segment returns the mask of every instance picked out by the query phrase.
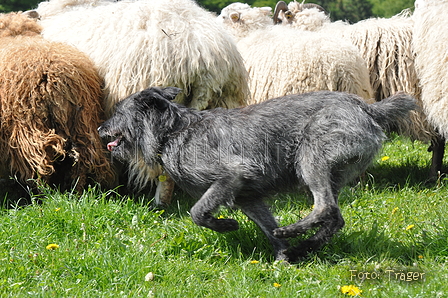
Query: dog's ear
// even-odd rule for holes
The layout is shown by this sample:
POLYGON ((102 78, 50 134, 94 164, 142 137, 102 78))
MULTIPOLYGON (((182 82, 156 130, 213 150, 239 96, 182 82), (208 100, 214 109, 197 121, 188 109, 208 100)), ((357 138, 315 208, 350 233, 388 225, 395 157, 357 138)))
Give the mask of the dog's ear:
POLYGON ((166 110, 170 104, 169 101, 173 100, 176 96, 181 90, 181 89, 174 87, 159 88, 157 87, 151 87, 144 90, 139 93, 137 99, 142 102, 145 106, 150 107, 152 106, 162 111, 166 110))
POLYGON ((154 102, 156 108, 162 111, 163 111, 168 108, 168 107, 170 103, 168 102, 174 100, 174 99, 181 90, 181 89, 174 87, 167 87, 165 88, 160 88, 162 89, 156 88, 153 90, 157 91, 153 94, 154 102))
POLYGON ((162 89, 164 92, 165 98, 169 100, 174 100, 177 95, 182 91, 182 89, 175 87, 167 87, 162 89))

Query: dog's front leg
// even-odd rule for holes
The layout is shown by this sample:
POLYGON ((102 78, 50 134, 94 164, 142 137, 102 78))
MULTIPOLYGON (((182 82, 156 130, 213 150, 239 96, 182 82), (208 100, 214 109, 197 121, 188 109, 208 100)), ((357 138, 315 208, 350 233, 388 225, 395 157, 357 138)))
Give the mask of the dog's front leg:
POLYGON ((288 257, 286 251, 289 246, 289 244, 286 240, 277 238, 273 235, 273 231, 278 228, 277 222, 268 207, 261 198, 257 199, 245 198, 239 197, 235 203, 240 206, 241 210, 253 221, 258 225, 268 238, 274 250, 274 253, 276 260, 283 260, 288 261, 288 257))
POLYGON ((232 180, 234 179, 220 179, 222 180, 215 181, 204 194, 201 198, 192 208, 190 212, 192 219, 197 225, 206 227, 218 232, 224 232, 237 230, 239 226, 237 221, 233 219, 218 219, 213 217, 212 213, 217 210, 220 205, 232 205, 234 201, 234 191, 232 180))

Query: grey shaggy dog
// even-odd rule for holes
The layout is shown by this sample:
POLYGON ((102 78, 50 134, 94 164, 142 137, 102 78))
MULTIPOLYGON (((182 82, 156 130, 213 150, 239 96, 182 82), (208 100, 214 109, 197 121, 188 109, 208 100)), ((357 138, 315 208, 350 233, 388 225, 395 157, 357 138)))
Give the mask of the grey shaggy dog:
POLYGON ((172 102, 181 89, 172 87, 162 88, 153 87, 132 95, 117 104, 115 114, 99 128, 100 137, 113 139, 108 145, 113 157, 132 163, 144 163, 149 166, 160 163, 179 187, 200 200, 191 208, 191 217, 195 223, 219 232, 238 230, 238 222, 233 219, 217 219, 213 215, 220 205, 237 206, 262 229, 272 244, 276 259, 293 261, 320 247, 345 225, 338 204, 338 193, 345 184, 363 173, 380 149, 385 136, 383 132, 400 120, 409 116, 408 112, 416 107, 413 97, 403 94, 398 94, 382 101, 368 105, 355 95, 337 92, 317 92, 285 96, 242 108, 232 109, 193 110, 172 102), (294 190, 300 185, 306 185, 314 197, 314 209, 308 216, 291 225, 280 228, 263 199, 274 193, 294 190), (286 239, 305 233, 312 229, 314 234, 294 247, 290 247, 286 239))

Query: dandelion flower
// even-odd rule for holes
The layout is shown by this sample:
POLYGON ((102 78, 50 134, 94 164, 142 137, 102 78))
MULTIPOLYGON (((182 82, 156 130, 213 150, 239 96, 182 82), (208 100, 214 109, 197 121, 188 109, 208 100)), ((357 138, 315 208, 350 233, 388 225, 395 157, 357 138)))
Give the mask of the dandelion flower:
POLYGON ((53 243, 48 245, 47 244, 46 249, 50 250, 54 250, 59 248, 59 245, 55 244, 54 245, 53 243))
POLYGON ((412 230, 410 229, 414 228, 415 225, 413 224, 409 225, 406 227, 406 230, 412 230))
POLYGON ((253 260, 249 262, 252 264, 257 264, 260 262, 256 260, 253 260))
POLYGON ((418 256, 419 259, 422 259, 425 258, 421 255, 418 256))
POLYGON ((273 286, 276 288, 280 288, 281 286, 281 284, 277 283, 273 283, 273 286))
POLYGON ((392 210, 392 214, 395 214, 399 209, 400 208, 396 207, 392 210))
POLYGON ((353 285, 349 285, 347 286, 342 286, 340 289, 342 293, 351 296, 360 296, 362 292, 359 288, 353 285))
POLYGON ((381 161, 386 161, 391 158, 388 156, 383 156, 381 159, 381 161))

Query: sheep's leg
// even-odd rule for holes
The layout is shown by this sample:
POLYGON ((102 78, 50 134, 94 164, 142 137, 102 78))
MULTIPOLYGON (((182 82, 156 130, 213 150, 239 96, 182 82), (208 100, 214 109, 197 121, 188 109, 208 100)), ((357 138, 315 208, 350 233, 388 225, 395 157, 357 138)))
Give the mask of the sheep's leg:
POLYGON ((237 230, 239 226, 237 221, 233 219, 218 219, 212 216, 212 213, 217 210, 220 205, 232 205, 234 201, 234 192, 235 186, 234 184, 235 180, 231 178, 227 179, 222 179, 214 182, 204 194, 198 202, 194 205, 190 211, 191 216, 193 220, 197 225, 206 227, 218 232, 224 232, 237 230))
POLYGON ((166 180, 163 184, 163 186, 161 192, 161 200, 162 204, 166 206, 170 205, 172 198, 173 193, 175 185, 174 181, 172 180, 170 176, 167 175, 166 180))
POLYGON ((241 209, 250 219, 256 223, 268 238, 273 248, 276 260, 288 260, 285 252, 289 245, 287 241, 278 238, 274 236, 273 231, 279 227, 274 217, 266 204, 261 200, 249 200, 245 199, 242 203, 237 199, 237 203, 241 209))
POLYGON ((445 140, 443 137, 439 136, 437 137, 431 141, 431 144, 427 151, 432 151, 432 159, 430 171, 429 176, 430 179, 438 179, 440 173, 442 168, 444 152, 445 148, 445 140))
POLYGON ((165 174, 166 180, 162 182, 160 180, 157 184, 156 192, 154 198, 155 196, 155 201, 157 205, 165 206, 169 206, 171 203, 171 201, 175 184, 171 177, 165 174))

